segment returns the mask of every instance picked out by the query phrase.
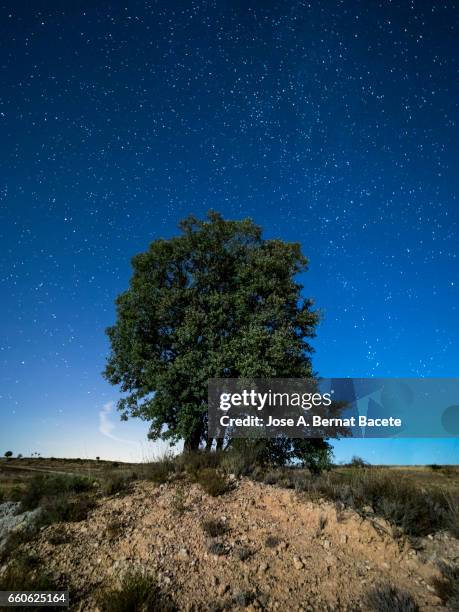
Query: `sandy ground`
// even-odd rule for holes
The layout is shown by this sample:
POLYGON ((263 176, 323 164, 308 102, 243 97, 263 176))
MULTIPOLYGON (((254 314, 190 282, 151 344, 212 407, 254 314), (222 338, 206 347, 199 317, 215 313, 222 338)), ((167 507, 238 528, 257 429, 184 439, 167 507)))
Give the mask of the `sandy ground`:
MULTIPOLYGON (((217 498, 207 496, 199 486, 186 483, 159 485, 141 481, 134 484, 130 493, 101 500, 85 522, 64 525, 69 542, 51 545, 49 539, 62 525, 53 525, 43 530, 35 547, 44 564, 57 576, 68 576, 74 610, 94 611, 98 609, 94 594, 110 584, 114 586, 127 569, 140 566, 154 573, 159 584, 171 595, 179 610, 202 611, 224 609, 238 610, 353 611, 366 610, 365 595, 376 584, 389 583, 410 592, 422 610, 445 610, 431 585, 432 578, 439 575, 435 563, 439 548, 431 537, 424 550, 414 550, 405 539, 393 538, 389 525, 380 519, 363 519, 351 510, 341 510, 327 502, 311 503, 293 492, 243 479, 237 482, 233 491, 217 498), (210 538, 204 531, 201 524, 208 518, 221 519, 229 529, 222 537, 210 538), (209 553, 209 544, 221 542, 219 555, 209 553), (177 513, 179 496, 186 507, 182 514, 177 513), (278 542, 265 542, 269 536, 277 538, 278 542), (249 557, 240 560, 241 550, 249 557)), ((448 546, 450 557, 459 557, 458 541, 450 539, 448 546)))

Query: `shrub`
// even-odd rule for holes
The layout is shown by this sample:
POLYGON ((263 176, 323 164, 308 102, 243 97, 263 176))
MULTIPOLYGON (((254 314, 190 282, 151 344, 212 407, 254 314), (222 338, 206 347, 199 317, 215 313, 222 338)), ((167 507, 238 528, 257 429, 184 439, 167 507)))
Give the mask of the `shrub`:
POLYGON ((120 519, 114 518, 116 519, 113 519, 108 523, 106 527, 106 531, 107 535, 110 540, 113 540, 120 536, 122 532, 124 527, 122 521, 118 520, 120 519))
POLYGON ((237 548, 236 547, 235 553, 237 557, 240 561, 246 561, 252 555, 252 551, 247 547, 245 546, 241 546, 237 548))
POLYGON ((89 479, 79 476, 49 475, 38 474, 32 477, 27 483, 25 488, 20 495, 21 507, 22 511, 34 509, 39 506, 42 499, 46 497, 57 496, 70 493, 80 493, 92 489, 92 483, 89 479))
POLYGON ((98 603, 102 612, 171 612, 177 610, 172 602, 160 589, 152 576, 141 570, 128 572, 123 578, 119 589, 107 589, 100 594, 98 603))
POLYGON ((211 542, 208 547, 209 554, 210 553, 214 555, 221 556, 228 554, 227 553, 227 549, 223 543, 215 541, 216 542, 211 542))
POLYGON ((208 519, 203 521, 202 526, 204 532, 209 536, 214 538, 226 534, 229 530, 227 526, 223 521, 212 519, 208 519))
POLYGON ((188 507, 186 504, 186 499, 184 489, 179 486, 175 489, 172 501, 172 505, 174 513, 178 516, 182 516, 188 509, 188 507))
POLYGON ((196 481, 204 490, 208 494, 214 497, 222 495, 231 490, 231 486, 224 476, 214 469, 210 468, 206 468, 199 471, 196 475, 196 481))
POLYGON ((385 584, 376 587, 367 594, 366 601, 368 608, 375 612, 419 612, 419 607, 409 593, 403 591, 392 585, 385 584))
POLYGON ((42 502, 43 511, 40 517, 39 524, 46 525, 61 522, 79 522, 85 520, 90 512, 95 506, 95 502, 93 498, 85 495, 74 497, 68 494, 64 494, 46 498, 42 502))
POLYGON ((221 463, 223 455, 222 451, 195 451, 193 452, 184 452, 183 454, 176 458, 175 462, 179 470, 183 470, 192 475, 196 475, 201 470, 209 468, 217 469, 221 463))
POLYGON ((70 542, 71 538, 70 536, 62 525, 59 525, 48 537, 48 542, 55 546, 65 544, 70 542))
POLYGON ((30 525, 24 528, 15 530, 10 532, 0 552, 0 562, 10 560, 16 556, 21 545, 29 542, 34 539, 38 532, 38 528, 37 525, 30 525))
POLYGON ((107 496, 111 496, 118 493, 127 492, 129 489, 131 484, 134 479, 131 474, 116 473, 118 474, 109 474, 105 476, 102 482, 101 487, 102 493, 107 496))
POLYGON ((275 548, 279 545, 280 541, 278 537, 270 535, 265 540, 265 546, 267 546, 269 548, 275 548))
POLYGON ((455 610, 459 609, 459 566, 455 566, 442 562, 438 565, 441 573, 441 578, 435 578, 432 582, 437 594, 444 603, 447 604, 450 609, 455 610))
POLYGON ((366 461, 362 458, 355 455, 351 458, 350 464, 349 462, 349 467, 358 468, 360 469, 369 467, 369 465, 367 461, 366 461))
POLYGON ((264 484, 270 485, 274 485, 278 483, 280 479, 280 472, 275 470, 269 470, 264 477, 264 484))
POLYGON ((151 463, 145 464, 144 469, 145 477, 149 480, 153 481, 157 484, 162 484, 166 483, 174 472, 176 467, 174 462, 172 458, 166 455, 165 457, 157 461, 151 463))
MULTIPOLYGON (((39 561, 34 555, 21 555, 13 559, 8 565, 5 570, 0 576, 0 591, 46 591, 61 590, 63 586, 56 583, 49 574, 39 567, 39 561)), ((34 610, 37 608, 28 606, 20 608, 23 610, 34 610)), ((47 607, 47 609, 59 610, 62 608, 52 607, 47 607)))
POLYGON ((444 528, 451 516, 451 509, 445 495, 440 491, 432 490, 427 493, 419 489, 411 482, 405 478, 396 477, 381 470, 355 470, 348 474, 330 474, 312 480, 307 493, 313 498, 324 497, 337 501, 361 511, 365 506, 369 506, 378 514, 393 524, 403 529, 408 535, 419 536, 426 535, 438 529, 444 528))

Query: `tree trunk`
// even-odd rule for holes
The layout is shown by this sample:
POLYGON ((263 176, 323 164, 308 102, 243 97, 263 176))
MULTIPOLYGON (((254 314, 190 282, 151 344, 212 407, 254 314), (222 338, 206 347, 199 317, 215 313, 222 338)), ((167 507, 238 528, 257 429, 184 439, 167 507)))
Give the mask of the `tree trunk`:
POLYGON ((223 449, 223 445, 224 439, 222 438, 217 438, 216 443, 216 450, 218 451, 223 449))
POLYGON ((200 440, 201 442, 201 436, 199 430, 195 430, 185 439, 184 444, 184 452, 193 452, 199 450, 200 440))

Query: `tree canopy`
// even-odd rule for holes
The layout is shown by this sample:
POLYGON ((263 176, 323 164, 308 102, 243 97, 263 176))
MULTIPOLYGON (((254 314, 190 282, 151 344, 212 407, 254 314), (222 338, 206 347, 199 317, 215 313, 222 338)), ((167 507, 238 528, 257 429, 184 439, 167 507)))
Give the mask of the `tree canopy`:
POLYGON ((123 396, 117 405, 124 417, 140 417, 150 422, 150 439, 166 439, 173 443, 183 438, 187 450, 197 449, 206 437, 208 379, 226 377, 266 378, 271 377, 312 377, 310 338, 314 336, 318 315, 313 309, 311 300, 303 296, 297 275, 308 268, 299 244, 263 238, 261 228, 248 219, 233 221, 223 219, 219 213, 210 212, 204 221, 191 216, 181 222, 179 236, 152 241, 148 250, 135 256, 132 261, 133 272, 129 288, 116 299, 117 313, 115 324, 107 330, 111 348, 104 375, 110 383, 120 386, 123 396))

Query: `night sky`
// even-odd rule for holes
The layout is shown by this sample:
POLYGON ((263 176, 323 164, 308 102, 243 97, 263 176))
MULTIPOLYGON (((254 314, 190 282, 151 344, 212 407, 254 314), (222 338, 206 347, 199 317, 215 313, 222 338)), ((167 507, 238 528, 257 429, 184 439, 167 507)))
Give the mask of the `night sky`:
MULTIPOLYGON (((156 238, 173 236, 179 220, 190 213, 203 217, 211 207, 229 218, 251 217, 265 229, 265 236, 300 242, 311 266, 304 278, 305 294, 313 297, 324 315, 315 342, 314 368, 323 376, 458 376, 459 348, 458 107, 459 95, 458 10, 454 2, 372 1, 341 2, 255 1, 68 2, 20 0, 1 5, 0 174, 1 295, 0 342, 0 450, 61 456, 138 458, 155 452, 151 444, 138 445, 148 426, 143 423, 120 424, 110 402, 116 402, 119 393, 100 377, 109 348, 103 329, 114 321, 114 298, 128 286, 131 257, 156 238)), ((458 441, 353 441, 338 443, 337 460, 355 453, 374 461, 415 462, 459 462, 458 441)))

